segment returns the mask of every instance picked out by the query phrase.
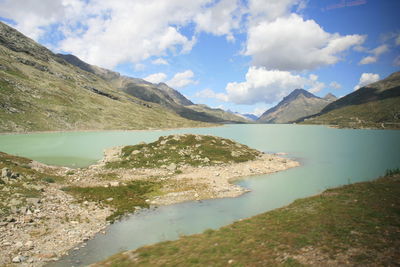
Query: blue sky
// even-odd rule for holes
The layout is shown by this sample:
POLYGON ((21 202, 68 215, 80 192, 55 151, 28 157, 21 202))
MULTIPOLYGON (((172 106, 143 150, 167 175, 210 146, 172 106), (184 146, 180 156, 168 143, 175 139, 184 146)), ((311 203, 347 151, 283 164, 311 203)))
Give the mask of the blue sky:
POLYGON ((182 93, 194 102, 245 113, 261 113, 278 102, 295 88, 304 88, 321 97, 330 92, 338 96, 343 96, 362 86, 383 78, 400 69, 400 25, 397 12, 400 8, 400 0, 390 0, 207 0, 186 1, 180 0, 122 0, 116 1, 94 0, 0 0, 0 16, 2 20, 56 52, 72 53, 88 63, 111 69, 128 76, 147 79, 152 82, 165 82, 182 93))

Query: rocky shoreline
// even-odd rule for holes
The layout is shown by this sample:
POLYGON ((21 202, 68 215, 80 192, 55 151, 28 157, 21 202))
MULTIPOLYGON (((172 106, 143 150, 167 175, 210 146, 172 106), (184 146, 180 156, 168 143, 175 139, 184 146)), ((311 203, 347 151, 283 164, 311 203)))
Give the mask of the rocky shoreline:
MULTIPOLYGON (((146 203, 153 206, 173 204, 186 201, 231 197, 237 197, 249 190, 231 183, 233 180, 248 176, 266 174, 284 170, 301 165, 298 162, 272 154, 261 153, 253 160, 236 163, 231 162, 212 166, 196 166, 171 164, 155 168, 120 168, 112 169, 106 168, 106 164, 115 160, 121 154, 122 146, 106 150, 104 159, 97 164, 85 168, 77 169, 49 166, 33 162, 30 164, 36 171, 50 172, 65 179, 62 183, 49 183, 39 188, 42 193, 40 198, 20 199, 17 193, 8 205, 12 207, 12 214, 0 219, 0 266, 13 263, 22 266, 41 266, 50 261, 54 261, 64 255, 75 246, 84 246, 85 242, 101 231, 109 224, 106 219, 113 212, 113 208, 107 205, 107 199, 103 202, 87 201, 80 201, 61 189, 66 186, 89 187, 112 187, 123 186, 133 181, 157 179, 162 182, 162 186, 157 194, 146 199, 146 203), (14 205, 22 202, 24 205, 14 205)), ((6 190, 7 186, 2 184, 2 191, 6 190)))

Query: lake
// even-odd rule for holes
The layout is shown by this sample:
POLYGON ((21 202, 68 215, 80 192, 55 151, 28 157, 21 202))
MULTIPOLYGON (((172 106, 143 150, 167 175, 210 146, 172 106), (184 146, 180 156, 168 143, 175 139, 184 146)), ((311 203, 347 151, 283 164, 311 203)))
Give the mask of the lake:
POLYGON ((199 233, 210 228, 215 229, 240 219, 248 217, 286 205, 296 199, 316 194, 328 188, 355 182, 370 180, 382 175, 387 168, 400 168, 400 131, 390 130, 369 130, 335 129, 322 126, 290 125, 227 125, 222 127, 155 131, 115 131, 93 132, 44 133, 20 135, 0 135, 0 151, 31 158, 45 163, 73 167, 82 167, 90 165, 102 157, 102 151, 107 147, 155 141, 159 136, 177 133, 209 134, 229 138, 265 152, 286 152, 288 157, 298 160, 303 166, 274 174, 246 177, 236 183, 253 191, 240 197, 192 202, 154 208, 130 216, 108 227, 105 234, 99 234, 93 239, 87 242, 87 246, 77 251, 71 251, 69 256, 49 266, 78 266, 98 261, 118 252, 161 241, 177 239, 181 235, 199 233))

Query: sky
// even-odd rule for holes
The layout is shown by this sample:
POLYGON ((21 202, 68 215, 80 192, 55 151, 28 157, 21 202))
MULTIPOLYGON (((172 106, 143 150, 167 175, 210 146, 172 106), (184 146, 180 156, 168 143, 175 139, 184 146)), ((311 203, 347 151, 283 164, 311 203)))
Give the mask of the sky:
POLYGON ((400 7, 400 0, 173 0, 0 0, 0 20, 8 24, 57 53, 70 53, 91 64, 113 70, 130 77, 141 78, 154 83, 164 82, 180 92, 193 102, 242 113, 261 114, 295 89, 303 88, 321 97, 330 92, 339 97, 346 95, 363 86, 381 79, 400 69, 400 21, 398 14, 400 7))

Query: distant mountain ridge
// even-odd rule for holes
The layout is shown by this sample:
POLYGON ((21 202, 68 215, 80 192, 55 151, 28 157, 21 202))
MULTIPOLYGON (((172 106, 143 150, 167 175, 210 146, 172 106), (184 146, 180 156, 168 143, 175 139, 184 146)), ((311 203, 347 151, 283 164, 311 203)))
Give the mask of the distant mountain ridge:
POLYGON ((265 112, 258 118, 257 122, 262 123, 290 123, 299 119, 303 117, 312 115, 320 112, 323 108, 336 99, 335 95, 329 94, 324 98, 321 98, 316 96, 309 92, 303 89, 294 89, 290 94, 285 97, 275 106, 271 108, 265 112))
POLYGON ((211 108, 198 107, 176 90, 164 83, 154 84, 142 79, 123 76, 118 73, 88 64, 73 55, 68 55, 58 54, 58 56, 66 60, 70 63, 84 70, 100 76, 111 83, 120 90, 128 94, 145 101, 159 104, 174 112, 180 116, 192 120, 205 122, 222 123, 244 123, 249 121, 239 116, 229 115, 222 110, 217 112, 211 108))
POLYGON ((225 122, 224 118, 214 116, 206 112, 197 112, 180 104, 193 104, 176 91, 166 88, 163 84, 155 85, 141 79, 126 77, 112 71, 88 64, 73 55, 56 55, 48 49, 9 26, 0 21, 0 132, 54 131, 116 129, 151 129, 185 127, 210 126, 207 122, 225 122), (139 87, 144 96, 149 95, 148 99, 137 93, 138 97, 130 91, 130 87, 139 87))
POLYGON ((400 129, 400 72, 395 72, 384 79, 370 84, 363 87, 333 102, 322 109, 320 113, 300 119, 298 122, 302 122, 308 124, 322 124, 337 125, 338 127, 367 128, 391 128, 400 129))

